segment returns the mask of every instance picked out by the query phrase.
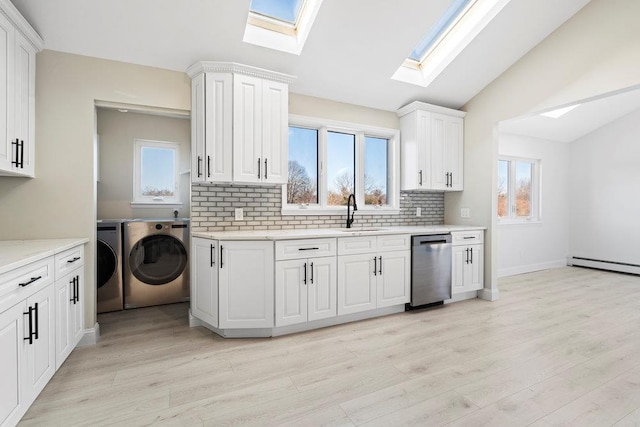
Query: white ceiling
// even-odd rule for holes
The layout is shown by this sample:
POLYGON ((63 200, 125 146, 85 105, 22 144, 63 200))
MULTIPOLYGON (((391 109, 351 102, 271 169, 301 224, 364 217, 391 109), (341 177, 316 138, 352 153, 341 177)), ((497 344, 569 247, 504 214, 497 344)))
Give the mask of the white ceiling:
POLYGON ((585 5, 590 0, 512 0, 497 17, 444 71, 429 87, 424 88, 392 80, 391 76, 432 24, 446 8, 450 0, 324 0, 301 56, 296 56, 242 42, 250 0, 107 0, 11 0, 43 38, 47 49, 180 71, 200 60, 233 61, 294 75, 299 78, 291 86, 292 92, 393 111, 415 99, 458 109, 533 47, 585 5))
MULTIPOLYGON (((580 105, 564 115, 556 119, 544 116, 537 113, 500 122, 500 132, 531 137, 560 142, 572 142, 630 113, 640 109, 640 87, 627 90, 582 101, 577 101, 580 105)), ((572 104, 560 106, 564 107, 572 104)))

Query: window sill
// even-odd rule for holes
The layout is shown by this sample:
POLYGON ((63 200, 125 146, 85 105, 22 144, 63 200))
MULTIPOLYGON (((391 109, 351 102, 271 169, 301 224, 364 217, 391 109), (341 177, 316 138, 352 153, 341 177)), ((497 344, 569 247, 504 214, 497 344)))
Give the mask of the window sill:
POLYGON ((512 219, 502 220, 498 219, 498 225, 528 225, 539 224, 543 224, 543 222, 541 219, 521 220, 512 219))
POLYGON ((183 203, 179 202, 170 202, 159 201, 155 202, 131 202, 131 206, 134 208, 151 208, 155 207, 160 208, 170 208, 174 207, 178 208, 183 206, 183 203))
MULTIPOLYGON (((308 207, 303 208, 295 207, 286 207, 281 210, 282 216, 319 216, 342 215, 347 215, 347 208, 330 208, 308 207)), ((384 208, 365 208, 356 210, 356 216, 397 215, 401 212, 399 209, 390 207, 384 208)))

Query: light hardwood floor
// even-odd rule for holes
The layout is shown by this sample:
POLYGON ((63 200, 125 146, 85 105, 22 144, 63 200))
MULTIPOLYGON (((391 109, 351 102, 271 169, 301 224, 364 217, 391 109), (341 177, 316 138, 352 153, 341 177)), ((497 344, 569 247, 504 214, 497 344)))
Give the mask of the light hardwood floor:
POLYGON ((127 425, 324 425, 462 425, 467 426, 640 425, 640 277, 569 267, 507 278, 500 281, 501 300, 494 302, 471 300, 434 309, 411 312, 272 339, 244 339, 224 340, 205 329, 187 327, 187 305, 179 304, 100 315, 101 335, 99 345, 75 349, 24 417, 21 425, 127 425))

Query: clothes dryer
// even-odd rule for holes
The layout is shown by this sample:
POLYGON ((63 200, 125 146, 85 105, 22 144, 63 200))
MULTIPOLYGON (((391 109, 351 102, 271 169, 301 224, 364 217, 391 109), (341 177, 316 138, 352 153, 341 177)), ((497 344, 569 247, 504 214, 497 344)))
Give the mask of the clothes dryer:
POLYGON ((190 228, 188 219, 164 220, 149 219, 124 222, 124 305, 125 309, 188 301, 190 288, 189 281, 189 236, 190 228))

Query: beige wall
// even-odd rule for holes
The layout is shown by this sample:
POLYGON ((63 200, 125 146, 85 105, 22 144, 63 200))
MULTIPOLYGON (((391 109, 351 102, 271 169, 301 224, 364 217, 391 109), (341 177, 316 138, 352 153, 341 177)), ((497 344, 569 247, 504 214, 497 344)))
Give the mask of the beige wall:
POLYGON ((362 124, 386 128, 399 129, 399 119, 396 113, 387 111, 333 101, 325 99, 292 93, 289 93, 289 113, 298 115, 321 118, 331 120, 362 124))
POLYGON ((179 211, 179 217, 189 217, 190 209, 190 173, 180 173, 179 190, 183 207, 162 207, 156 206, 147 208, 131 207, 133 196, 134 140, 139 139, 172 142, 180 144, 179 157, 179 172, 188 172, 190 168, 190 120, 186 118, 176 118, 132 112, 124 113, 111 109, 97 108, 97 126, 99 138, 99 181, 97 185, 97 219, 120 218, 171 218, 175 209, 179 211))
POLYGON ((494 128, 499 121, 544 108, 567 103, 640 83, 640 35, 637 19, 640 14, 640 3, 636 0, 593 0, 573 17, 487 87, 462 108, 468 113, 465 119, 465 192, 447 194, 445 201, 445 222, 455 224, 465 223, 459 218, 460 207, 468 207, 472 210, 469 222, 489 227, 486 238, 485 289, 496 285, 496 225, 495 221, 497 157, 497 139, 494 135, 494 128))
MULTIPOLYGON (((88 237, 91 241, 86 247, 86 260, 94 260, 96 205, 93 140, 96 127, 94 101, 99 100, 190 110, 190 81, 187 74, 43 50, 37 57, 36 98, 36 179, 0 179, 0 239, 35 239, 39 238, 88 237)), ((95 321, 95 261, 85 263, 85 327, 92 327, 95 321)))

